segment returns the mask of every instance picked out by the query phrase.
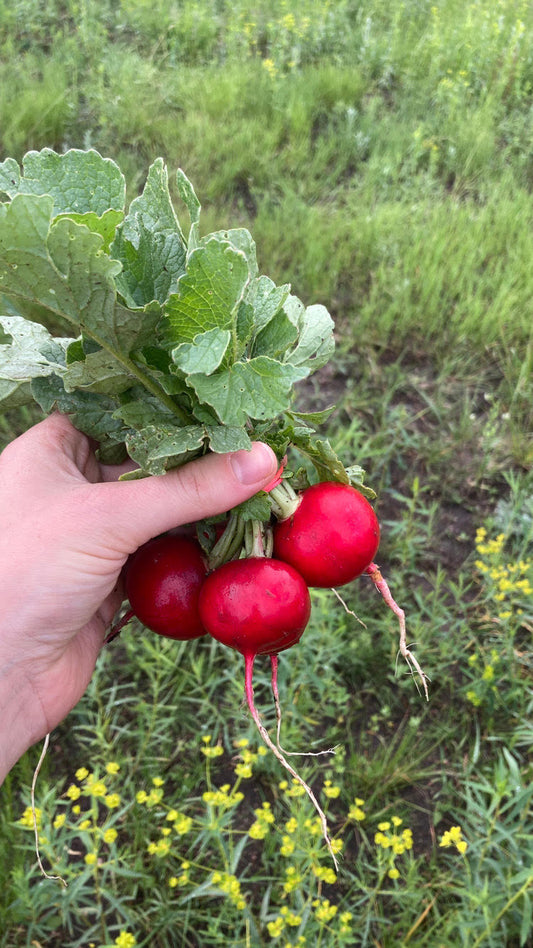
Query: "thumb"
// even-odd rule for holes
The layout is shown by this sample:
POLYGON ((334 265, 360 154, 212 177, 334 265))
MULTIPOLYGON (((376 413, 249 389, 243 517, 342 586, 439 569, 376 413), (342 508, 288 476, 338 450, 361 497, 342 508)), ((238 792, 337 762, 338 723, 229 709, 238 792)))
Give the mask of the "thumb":
POLYGON ((255 494, 271 481, 278 467, 276 455, 269 446, 261 442, 254 442, 250 451, 243 450, 227 454, 212 453, 188 463, 178 469, 159 476, 152 476, 135 481, 121 481, 98 484, 101 494, 99 510, 106 520, 115 546, 118 538, 125 553, 130 553, 147 540, 170 529, 227 511, 255 494))

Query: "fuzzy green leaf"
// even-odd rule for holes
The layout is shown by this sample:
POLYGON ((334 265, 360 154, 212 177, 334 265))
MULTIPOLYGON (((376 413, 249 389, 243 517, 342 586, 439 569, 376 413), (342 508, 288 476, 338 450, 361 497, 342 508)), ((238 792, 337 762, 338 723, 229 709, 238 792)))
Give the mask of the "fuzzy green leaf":
POLYGON ((172 358, 176 366, 185 374, 203 373, 207 376, 211 375, 219 366, 223 359, 231 338, 229 330, 212 329, 196 335, 192 343, 183 343, 172 351, 172 358))
POLYGON ((0 316, 0 328, 7 334, 5 343, 0 344, 0 400, 3 409, 20 406, 32 400, 31 385, 32 379, 49 375, 65 363, 65 351, 70 340, 66 339, 54 339, 45 327, 16 316, 0 316))
POLYGON ((230 368, 207 377, 201 374, 190 375, 188 380, 200 401, 205 402, 212 406, 223 424, 240 426, 245 424, 248 417, 259 420, 273 418, 288 408, 291 401, 293 385, 309 373, 306 368, 281 363, 266 357, 261 356, 246 362, 237 362, 230 368))
POLYGON ((61 154, 46 148, 39 152, 31 151, 24 156, 22 175, 16 161, 9 159, 0 164, 0 191, 13 198, 18 194, 49 195, 53 198, 53 215, 73 213, 83 214, 90 213, 100 216, 110 209, 123 211, 125 199, 125 179, 114 161, 104 158, 95 150, 84 151, 73 149, 61 154))
POLYGON ((124 441, 125 429, 120 420, 114 419, 113 414, 116 405, 113 400, 105 395, 84 391, 66 393, 61 377, 53 374, 42 378, 36 378, 31 382, 32 396, 46 414, 56 409, 71 416, 73 424, 80 430, 99 442, 103 442, 109 439, 119 442, 124 441))
POLYGON ((182 232, 170 198, 167 169, 160 157, 150 167, 143 193, 131 203, 128 213, 111 246, 111 255, 123 263, 123 269, 116 279, 118 289, 131 308, 142 307, 154 300, 164 303, 170 294, 176 290, 178 279, 185 271, 186 247, 182 232))
POLYGON ((164 339, 170 348, 182 342, 192 342, 198 334, 211 329, 233 330, 238 307, 249 279, 249 272, 245 256, 230 244, 217 238, 212 238, 194 251, 189 257, 186 274, 179 280, 177 293, 171 296, 166 304, 163 331, 164 339))

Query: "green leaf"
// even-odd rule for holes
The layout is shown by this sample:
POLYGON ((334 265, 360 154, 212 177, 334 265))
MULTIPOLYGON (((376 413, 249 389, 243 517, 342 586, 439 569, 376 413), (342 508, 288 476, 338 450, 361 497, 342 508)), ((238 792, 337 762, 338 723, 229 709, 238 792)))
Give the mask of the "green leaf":
POLYGON ((0 316, 0 325, 10 341, 0 344, 0 399, 3 408, 18 407, 32 400, 31 379, 45 376, 57 371, 59 365, 64 365, 66 349, 70 339, 54 339, 45 327, 17 316, 0 316))
POLYGON ((256 252, 256 245, 249 231, 244 228, 235 228, 231 229, 218 231, 208 235, 202 239, 202 245, 204 245, 212 239, 216 239, 229 244, 235 249, 243 254, 247 262, 250 278, 252 280, 256 279, 259 273, 256 252))
POLYGON ((291 410, 289 413, 290 417, 314 425, 320 425, 325 423, 336 409, 336 406, 329 406, 331 407, 315 412, 302 412, 291 410))
POLYGON ((224 453, 251 449, 251 443, 250 439, 244 428, 227 425, 214 425, 206 424, 205 429, 209 442, 209 446, 214 453, 224 453))
POLYGON ((61 377, 52 374, 46 377, 34 379, 31 384, 32 396, 46 414, 56 409, 71 416, 73 424, 81 431, 100 442, 110 439, 119 442, 124 440, 125 430, 121 421, 114 419, 113 414, 116 407, 114 400, 104 395, 91 392, 66 392, 61 377))
POLYGON ((150 427, 165 426, 175 424, 175 419, 171 412, 156 398, 148 394, 141 387, 137 386, 129 390, 126 402, 117 407, 114 413, 114 418, 122 420, 127 427, 139 430, 150 427))
POLYGON ((129 388, 136 382, 136 378, 121 365, 112 354, 103 349, 88 354, 82 359, 71 361, 63 376, 64 387, 67 392, 72 392, 78 389, 91 391, 109 395, 114 395, 124 391, 129 388))
POLYGON ((123 269, 117 278, 117 288, 131 308, 142 307, 154 300, 163 304, 171 293, 175 292, 179 278, 185 271, 186 247, 182 232, 171 201, 168 185, 168 172, 160 157, 150 167, 143 193, 131 203, 128 213, 111 246, 111 255, 122 262, 123 269))
MULTIPOLYGON (((63 216, 67 216, 76 223, 84 225, 92 232, 99 234, 103 240, 103 250, 108 253, 116 232, 117 227, 122 221, 124 216, 123 212, 111 209, 99 216, 92 212, 88 212, 84 214, 71 213, 63 216)), ((60 216, 54 219, 59 220, 60 216)))
POLYGON ((191 183, 182 170, 178 168, 176 179, 178 192, 188 211, 190 219, 190 228, 188 240, 188 253, 192 252, 199 244, 199 223, 201 206, 191 183))
POLYGON ((310 428, 295 428, 292 435, 292 443, 297 449, 311 460, 321 481, 334 480, 346 484, 350 482, 344 467, 328 440, 316 438, 315 433, 310 428))
POLYGON ((252 305, 254 312, 254 321, 257 333, 261 331, 279 311, 289 296, 290 288, 289 284, 278 287, 268 276, 260 276, 251 283, 246 294, 246 302, 252 305))
POLYGON ((246 362, 237 362, 230 369, 207 376, 200 374, 191 375, 188 380, 200 401, 205 402, 212 406, 223 424, 243 426, 248 417, 258 420, 272 418, 289 408, 294 383, 307 375, 307 369, 277 362, 266 357, 261 356, 246 362))
POLYGON ((269 522, 272 511, 267 493, 260 492, 251 498, 239 505, 235 508, 239 513, 244 521, 256 521, 269 522))
POLYGON ((151 426, 129 433, 126 438, 126 443, 129 455, 140 464, 142 469, 152 474, 161 474, 170 467, 176 466, 184 461, 186 455, 196 454, 203 445, 205 437, 205 431, 203 426, 189 426, 179 427, 175 425, 163 425, 151 426))
POLYGON ((308 307, 299 314, 298 321, 299 338, 296 347, 286 355, 286 360, 293 365, 307 365, 310 371, 314 371, 328 362, 334 353, 333 320, 324 306, 317 304, 308 307))
POLYGON ((80 331, 116 352, 128 352, 150 338, 159 317, 159 306, 148 308, 134 320, 130 311, 117 304, 114 278, 120 271, 121 265, 103 253, 101 236, 67 218, 61 218, 55 223, 51 223, 52 199, 47 196, 17 195, 9 205, 0 205, 0 286, 5 294, 42 307, 52 313, 65 319, 80 331))
POLYGON ((275 314, 257 336, 253 346, 254 355, 266 355, 274 358, 283 356, 288 348, 295 342, 298 336, 298 330, 289 319, 282 309, 281 311, 275 314))
POLYGON ((249 278, 248 266, 244 255, 227 242, 214 237, 194 251, 189 258, 185 275, 179 281, 177 294, 171 296, 166 304, 163 336, 169 348, 186 341, 192 342, 197 334, 212 329, 233 330, 237 311, 249 278))
POLYGON ((195 336, 192 343, 183 343, 172 350, 172 359, 177 367, 186 374, 192 374, 202 372, 206 375, 212 374, 219 366, 223 359, 231 338, 231 334, 228 330, 212 329, 195 336))
POLYGON ((24 156, 22 176, 16 160, 8 159, 0 165, 0 190, 13 199, 17 194, 50 195, 53 200, 53 215, 73 213, 82 214, 91 213, 101 217, 107 210, 123 211, 125 199, 125 179, 115 162, 104 158, 95 150, 84 151, 73 149, 61 155, 46 147, 41 152, 31 151, 24 156))

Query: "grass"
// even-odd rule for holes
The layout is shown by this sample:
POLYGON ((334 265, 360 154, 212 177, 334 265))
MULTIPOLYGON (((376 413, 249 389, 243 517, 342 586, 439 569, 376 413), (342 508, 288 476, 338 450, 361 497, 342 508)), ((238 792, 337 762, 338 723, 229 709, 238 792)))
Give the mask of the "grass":
MULTIPOLYGON (((290 750, 337 748, 336 755, 301 762, 303 772, 327 806, 333 834, 342 841, 341 870, 336 883, 312 813, 269 756, 260 756, 250 719, 241 708, 243 676, 240 657, 202 640, 186 647, 144 635, 132 624, 102 656, 86 696, 55 734, 37 786, 45 864, 66 877, 68 889, 40 879, 36 869, 32 831, 21 821, 40 748, 33 748, 9 775, 0 794, 0 946, 114 946, 344 946, 363 948, 532 948, 531 801, 532 678, 532 511, 531 162, 532 8, 522 0, 366 2, 171 0, 15 1, 0 11, 0 151, 20 159, 28 148, 96 147, 124 167, 133 197, 154 157, 184 168, 204 201, 204 228, 247 225, 255 237, 262 269, 309 301, 323 301, 336 317, 338 341, 336 360, 297 396, 304 408, 338 404, 327 431, 343 460, 364 465, 384 529, 379 562, 407 614, 409 635, 432 682, 427 705, 397 654, 397 623, 363 579, 342 590, 349 614, 327 590, 313 593, 313 620, 300 645, 280 661, 284 745, 290 750)), ((3 445, 39 418, 27 409, 0 418, 3 445)), ((275 725, 266 668, 258 662, 256 696, 267 726, 275 725)))

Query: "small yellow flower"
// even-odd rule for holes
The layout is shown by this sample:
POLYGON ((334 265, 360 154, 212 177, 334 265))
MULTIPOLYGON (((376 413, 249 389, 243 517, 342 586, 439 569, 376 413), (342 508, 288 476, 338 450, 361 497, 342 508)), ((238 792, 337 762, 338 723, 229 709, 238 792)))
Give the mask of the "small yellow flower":
POLYGON ((112 793, 106 795, 104 799, 105 805, 110 809, 116 808, 120 805, 121 799, 119 793, 112 793))
POLYGON ((127 931, 122 931, 119 935, 115 940, 115 945, 119 948, 132 948, 136 945, 136 941, 135 936, 131 933, 127 931))
POLYGON ((147 850, 149 854, 159 857, 163 857, 168 855, 170 851, 170 842, 167 838, 162 838, 156 842, 150 842, 148 845, 147 850))
POLYGON ((212 746, 207 745, 201 748, 201 750, 204 755, 209 758, 215 758, 222 755, 224 752, 223 746, 219 745, 212 746))
POLYGON ((302 881, 302 877, 295 866, 288 866, 285 871, 286 880, 283 886, 284 892, 288 894, 298 888, 302 881))
POLYGON ((60 814, 54 819, 53 826, 55 829, 59 829, 65 824, 66 820, 66 814, 60 814))
POLYGON ((333 884, 337 881, 337 877, 335 872, 331 867, 313 866, 312 869, 314 876, 318 879, 328 884, 333 884))
MULTIPOLYGON (((33 813, 31 806, 25 807, 25 809, 23 814, 19 820, 19 823, 24 826, 33 828, 34 824, 34 820, 33 813)), ((39 808, 35 808, 35 820, 39 829, 42 819, 42 812, 39 808)))
POLYGON ((73 784, 71 784, 66 792, 66 796, 73 801, 78 800, 81 795, 81 791, 79 787, 73 784))
POLYGON ((79 825, 79 829, 80 831, 84 831, 89 830, 92 824, 90 819, 84 819, 79 825))
POLYGON ((297 927, 301 924, 302 920, 301 916, 294 913, 289 910, 287 906, 281 907, 281 914, 283 917, 285 924, 292 927, 297 927))
POLYGON ((185 835, 190 832, 193 824, 192 818, 184 815, 180 814, 178 818, 173 825, 174 830, 177 834, 181 836, 185 835))
POLYGON ((289 856, 293 854, 295 847, 295 842, 287 835, 282 836, 282 845, 280 848, 280 854, 283 856, 289 856))
POLYGON ((263 822, 256 820, 250 827, 248 834, 252 839, 258 840, 263 839, 267 836, 269 831, 269 827, 263 822))
POLYGON ((276 66, 274 62, 271 58, 267 58, 263 60, 262 66, 265 70, 272 79, 276 77, 277 71, 276 66))
POLYGON ((105 843, 111 845, 117 838, 118 834, 116 828, 111 827, 104 831, 103 838, 105 843))
POLYGON ((318 921, 327 923, 327 922, 331 921, 338 911, 338 907, 336 905, 332 905, 328 899, 315 899, 312 904, 315 909, 315 915, 318 921))
POLYGON ((447 848, 454 845, 458 851, 462 854, 466 852, 468 844, 462 837, 462 831, 461 827, 457 825, 458 826, 453 826, 443 834, 439 842, 439 846, 442 847, 447 848))
POLYGON ((398 869, 394 867, 393 866, 390 870, 389 868, 388 874, 389 878, 393 879, 397 879, 400 877, 400 873, 398 869))
POLYGON ((279 937, 282 933, 285 926, 284 920, 282 916, 278 916, 274 921, 267 923, 267 929, 269 934, 271 938, 275 938, 279 937))
POLYGON ((120 765, 116 762, 112 761, 107 763, 106 768, 106 772, 111 775, 115 775, 120 769, 120 765))
POLYGON ((84 860, 87 865, 91 866, 96 864, 97 862, 97 853, 95 852, 90 852, 85 855, 84 860))
POLYGON ((83 767, 81 767, 76 771, 75 776, 78 781, 82 781, 86 779, 89 775, 89 772, 87 768, 83 767))
POLYGON ((165 781, 161 778, 159 777, 155 777, 151 779, 154 786, 154 787, 159 788, 163 786, 165 781))
POLYGON ((242 763, 238 763, 235 767, 235 772, 237 776, 243 779, 248 779, 252 777, 252 767, 248 764, 242 763))
POLYGON ((90 785, 90 795, 94 797, 105 797, 107 794, 107 789, 105 784, 101 781, 96 781, 90 785))
POLYGON ((331 780, 325 780, 324 783, 324 788, 323 788, 325 796, 332 799, 336 798, 340 795, 341 789, 339 786, 334 786, 331 780))

